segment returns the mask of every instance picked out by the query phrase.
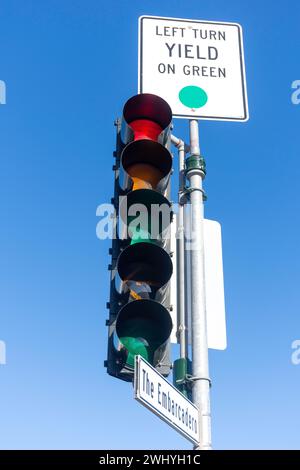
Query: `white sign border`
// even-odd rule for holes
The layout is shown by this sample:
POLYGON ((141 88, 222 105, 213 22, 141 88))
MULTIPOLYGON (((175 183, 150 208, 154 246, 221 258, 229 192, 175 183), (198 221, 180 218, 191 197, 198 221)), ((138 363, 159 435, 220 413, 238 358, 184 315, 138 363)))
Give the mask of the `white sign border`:
MULTIPOLYGON (((151 411, 158 416, 161 420, 170 425, 176 430, 184 437, 194 444, 199 444, 199 441, 195 439, 178 426, 175 422, 169 420, 153 406, 148 402, 141 397, 137 392, 140 386, 139 377, 139 373, 137 373, 137 368, 139 367, 139 363, 143 362, 157 374, 164 381, 176 392, 182 395, 185 400, 199 413, 198 407, 194 404, 187 398, 172 384, 164 377, 151 365, 140 355, 135 355, 134 392, 134 398, 140 403, 151 411)), ((198 421, 198 435, 200 435, 200 424, 198 421)))
POLYGON ((244 117, 240 118, 216 117, 212 116, 208 117, 204 116, 186 115, 173 114, 173 118, 185 119, 208 120, 243 122, 247 122, 249 118, 247 88, 245 68, 244 53, 242 27, 239 23, 203 20, 196 20, 180 18, 166 17, 143 15, 138 18, 139 27, 138 30, 138 92, 139 94, 143 93, 142 86, 142 77, 143 49, 142 45, 143 31, 143 25, 142 23, 143 19, 157 19, 169 21, 180 21, 190 23, 225 25, 236 26, 238 29, 239 44, 240 52, 240 61, 242 81, 243 100, 244 108, 244 117))

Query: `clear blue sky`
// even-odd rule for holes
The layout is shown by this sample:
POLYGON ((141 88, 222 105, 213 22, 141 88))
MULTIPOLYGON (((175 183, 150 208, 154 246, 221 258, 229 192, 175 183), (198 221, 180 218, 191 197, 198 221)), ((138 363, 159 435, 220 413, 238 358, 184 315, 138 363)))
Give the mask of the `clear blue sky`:
MULTIPOLYGON (((102 363, 106 354, 105 304, 108 299, 109 280, 107 271, 109 242, 100 242, 96 237, 96 206, 111 199, 113 182, 114 119, 120 114, 123 102, 137 91, 137 19, 142 14, 237 22, 243 25, 250 117, 247 123, 201 122, 201 146, 207 162, 208 174, 205 184, 208 195, 205 215, 222 223, 228 338, 228 350, 211 352, 213 442, 214 448, 299 448, 299 409, 300 367, 291 363, 291 341, 300 338, 300 304, 299 141, 300 107, 291 103, 291 83, 299 78, 299 4, 295 2, 217 0, 213 2, 157 0, 104 2, 100 0, 58 0, 32 1, 0 0, 0 77, 7 85, 7 105, 0 105, 0 340, 5 341, 7 349, 7 365, 0 365, 0 448, 64 448, 73 449, 190 448, 190 443, 135 401, 131 385, 108 377, 102 363)), ((176 120, 174 133, 187 139, 187 122, 176 120)))

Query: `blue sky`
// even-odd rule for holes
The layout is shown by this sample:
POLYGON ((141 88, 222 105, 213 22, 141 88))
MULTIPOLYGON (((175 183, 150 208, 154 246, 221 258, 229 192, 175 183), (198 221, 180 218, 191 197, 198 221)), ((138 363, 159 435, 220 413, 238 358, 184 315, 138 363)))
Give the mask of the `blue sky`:
MULTIPOLYGON (((0 339, 6 343, 7 363, 0 366, 0 447, 4 449, 59 448, 75 449, 190 448, 190 443, 136 402, 131 385, 109 377, 103 367, 106 351, 105 305, 109 295, 108 258, 109 242, 96 239, 96 208, 100 203, 109 202, 113 192, 112 155, 115 139, 113 121, 120 113, 124 102, 137 91, 137 21, 140 14, 236 22, 243 25, 250 118, 248 123, 200 122, 201 148, 206 158, 208 174, 205 183, 207 193, 206 216, 222 223, 228 342, 227 351, 211 351, 213 447, 221 449, 240 448, 299 448, 299 407, 300 365, 293 365, 291 343, 300 338, 299 295, 300 260, 299 147, 300 106, 291 103, 291 83, 300 78, 298 50, 299 38, 299 6, 297 2, 245 1, 147 1, 30 1, 2 0, 0 7, 0 80, 6 81, 7 103, 0 106, 0 339)), ((176 119, 174 133, 187 139, 188 124, 176 119)))

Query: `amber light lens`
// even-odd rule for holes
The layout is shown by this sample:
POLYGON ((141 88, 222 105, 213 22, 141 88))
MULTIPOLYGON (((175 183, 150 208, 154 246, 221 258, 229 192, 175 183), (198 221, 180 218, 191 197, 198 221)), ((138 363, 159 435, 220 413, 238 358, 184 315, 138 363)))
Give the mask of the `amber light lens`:
POLYGON ((162 172, 157 168, 149 164, 145 163, 137 163, 130 166, 127 170, 128 173, 131 177, 133 181, 133 190, 142 189, 154 189, 163 177, 162 172))
POLYGON ((172 166, 172 156, 168 149, 160 143, 149 139, 140 139, 142 140, 131 141, 124 149, 121 155, 121 164, 124 170, 131 178, 131 179, 136 178, 135 183, 135 189, 157 189, 163 179, 171 172, 172 166))

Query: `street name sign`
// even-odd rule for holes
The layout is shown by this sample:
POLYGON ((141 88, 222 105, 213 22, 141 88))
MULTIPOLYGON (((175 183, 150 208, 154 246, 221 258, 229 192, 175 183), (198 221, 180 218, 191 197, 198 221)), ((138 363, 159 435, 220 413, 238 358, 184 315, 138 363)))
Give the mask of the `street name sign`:
POLYGON ((198 408, 183 395, 147 362, 142 357, 137 355, 135 358, 134 384, 135 398, 146 407, 174 428, 189 440, 195 444, 199 444, 199 417, 198 408))
POLYGON ((139 58, 138 89, 139 93, 151 93, 162 97, 167 101, 173 112, 173 117, 181 118, 234 121, 248 121, 248 109, 242 31, 241 25, 232 23, 148 16, 141 16, 139 20, 139 58))

